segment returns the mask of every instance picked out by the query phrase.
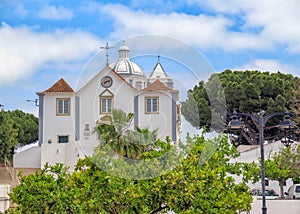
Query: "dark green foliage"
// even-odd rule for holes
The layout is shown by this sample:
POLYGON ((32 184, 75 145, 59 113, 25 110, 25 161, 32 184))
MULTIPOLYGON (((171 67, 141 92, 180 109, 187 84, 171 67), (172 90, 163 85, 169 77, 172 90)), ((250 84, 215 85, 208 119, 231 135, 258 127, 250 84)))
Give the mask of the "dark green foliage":
POLYGON ((39 120, 32 114, 24 113, 23 111, 19 110, 15 110, 7 113, 11 115, 11 117, 14 121, 14 125, 15 127, 18 131, 18 142, 20 146, 21 146, 33 143, 37 141, 38 137, 38 126, 39 120))
POLYGON ((189 90, 188 93, 188 98, 186 102, 182 103, 182 109, 183 115, 187 118, 189 118, 189 122, 195 127, 199 128, 203 126, 203 124, 207 124, 211 121, 210 106, 209 108, 210 105, 207 93, 205 88, 204 87, 204 82, 202 81, 198 83, 200 84, 196 86, 195 86, 193 90, 189 90), (198 113, 201 112, 201 114, 198 113))
POLYGON ((12 111, 1 111, 0 114, 0 161, 2 161, 6 158, 11 158, 12 152, 17 146, 21 146, 33 143, 38 139, 38 118, 31 114, 25 113, 19 110, 12 111))
POLYGON ((5 112, 1 111, 3 112, 0 112, 0 161, 2 161, 6 158, 12 157, 11 156, 11 151, 15 148, 18 143, 17 136, 18 138, 18 130, 14 128, 14 122, 10 116, 5 112))
MULTIPOLYGON (((300 84, 298 77, 294 77, 290 74, 274 73, 255 71, 235 71, 227 70, 218 74, 213 74, 209 79, 207 83, 201 82, 191 90, 188 91, 188 99, 182 103, 182 113, 187 120, 196 128, 205 127, 209 129, 213 129, 211 116, 213 111, 214 112, 222 113, 219 106, 214 103, 212 106, 212 100, 217 100, 221 103, 223 102, 224 109, 227 109, 228 114, 234 111, 254 114, 257 113, 261 110, 265 110, 265 115, 277 112, 281 112, 282 113, 288 110, 293 112, 299 115, 299 109, 298 105, 300 92, 299 88, 300 84), (223 101, 220 96, 212 94, 210 91, 224 91, 226 100, 223 101), (217 77, 223 89, 219 88, 215 85, 211 84, 217 77)), ((269 121, 268 125, 273 125, 278 123, 281 118, 276 118, 269 121)), ((221 118, 224 122, 228 121, 229 117, 221 118)), ((275 133, 272 129, 267 135, 271 135, 275 133)), ((255 130, 255 125, 251 124, 249 125, 255 130)), ((244 140, 244 144, 253 144, 244 140)))
POLYGON ((299 79, 290 75, 283 74, 279 72, 277 73, 262 72, 256 71, 233 71, 227 70, 219 74, 218 75, 225 91, 226 100, 227 106, 230 110, 235 110, 241 112, 257 113, 260 109, 265 110, 267 114, 275 112, 271 109, 275 106, 269 106, 268 103, 272 100, 276 103, 277 109, 275 110, 283 110, 290 109, 289 103, 286 103, 292 100, 292 91, 297 88, 299 83, 299 79))

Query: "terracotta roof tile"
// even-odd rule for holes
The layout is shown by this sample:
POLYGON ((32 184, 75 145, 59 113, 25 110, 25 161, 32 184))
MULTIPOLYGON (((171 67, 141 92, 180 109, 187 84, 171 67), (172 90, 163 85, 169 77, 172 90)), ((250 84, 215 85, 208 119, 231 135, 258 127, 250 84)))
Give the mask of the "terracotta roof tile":
POLYGON ((66 81, 62 78, 55 83, 55 84, 45 91, 43 92, 74 92, 73 90, 66 81))
POLYGON ((173 90, 168 87, 163 83, 159 80, 157 80, 155 81, 149 85, 144 89, 142 90, 147 91, 175 91, 173 90))

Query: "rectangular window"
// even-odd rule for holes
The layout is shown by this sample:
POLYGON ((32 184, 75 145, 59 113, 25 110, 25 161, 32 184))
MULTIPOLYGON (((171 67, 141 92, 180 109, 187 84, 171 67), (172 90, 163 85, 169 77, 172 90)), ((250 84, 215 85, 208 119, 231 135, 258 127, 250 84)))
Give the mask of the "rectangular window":
POLYGON ((158 113, 159 111, 158 107, 159 103, 159 98, 157 97, 149 97, 145 99, 145 105, 146 105, 145 107, 146 113, 158 113))
POLYGON ((69 136, 68 135, 64 135, 62 136, 58 136, 58 143, 68 143, 69 141, 69 136))
POLYGON ((56 110, 57 108, 56 114, 59 116, 66 116, 70 115, 70 98, 57 98, 57 105, 56 110))
POLYGON ((101 114, 106 113, 110 113, 112 109, 112 105, 113 99, 112 97, 100 97, 100 101, 101 107, 100 105, 101 112, 100 112, 101 114))

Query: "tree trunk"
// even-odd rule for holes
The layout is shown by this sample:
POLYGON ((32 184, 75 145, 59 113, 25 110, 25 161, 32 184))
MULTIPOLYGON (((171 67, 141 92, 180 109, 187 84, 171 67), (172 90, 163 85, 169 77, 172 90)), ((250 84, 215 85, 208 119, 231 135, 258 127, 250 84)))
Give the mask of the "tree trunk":
POLYGON ((284 199, 284 189, 283 191, 284 182, 279 182, 280 190, 280 198, 283 199, 284 199))

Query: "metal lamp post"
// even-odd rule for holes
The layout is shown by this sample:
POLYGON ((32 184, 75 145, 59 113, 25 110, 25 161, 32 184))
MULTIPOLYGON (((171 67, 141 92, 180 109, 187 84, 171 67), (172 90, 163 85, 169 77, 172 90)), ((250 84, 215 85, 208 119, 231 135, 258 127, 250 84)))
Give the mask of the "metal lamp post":
POLYGON ((35 106, 39 106, 38 102, 39 100, 38 99, 30 100, 29 99, 25 101, 30 102, 34 102, 35 104, 35 106))
POLYGON ((289 147, 293 142, 293 140, 289 139, 289 137, 291 130, 293 130, 296 126, 295 122, 290 120, 290 116, 288 112, 285 112, 284 115, 284 120, 279 123, 279 128, 284 129, 284 138, 281 139, 281 142, 284 146, 289 147))
MULTIPOLYGON (((261 171, 262 193, 262 214, 266 214, 267 212, 266 202, 265 187, 265 170, 264 149, 264 129, 265 125, 270 118, 281 115, 284 115, 284 120, 279 123, 278 128, 284 129, 288 129, 288 133, 290 133, 290 130, 296 126, 295 122, 294 122, 290 120, 290 116, 288 112, 282 113, 276 113, 265 116, 264 115, 264 111, 261 110, 258 115, 258 117, 247 113, 240 113, 234 112, 228 125, 229 132, 233 131, 237 132, 236 133, 244 127, 244 123, 243 122, 239 120, 238 115, 252 117, 250 118, 258 124, 259 140, 260 147, 261 153, 261 171)), ((286 134, 284 140, 280 141, 285 145, 289 145, 294 142, 292 141, 291 141, 286 134)), ((236 138, 233 142, 234 145, 237 145, 237 141, 236 138)), ((232 140, 232 136, 230 139, 232 140)))

